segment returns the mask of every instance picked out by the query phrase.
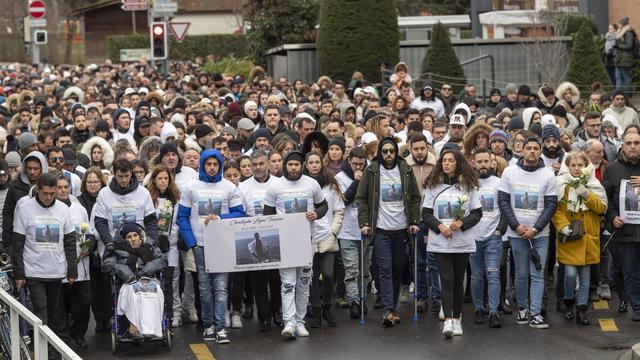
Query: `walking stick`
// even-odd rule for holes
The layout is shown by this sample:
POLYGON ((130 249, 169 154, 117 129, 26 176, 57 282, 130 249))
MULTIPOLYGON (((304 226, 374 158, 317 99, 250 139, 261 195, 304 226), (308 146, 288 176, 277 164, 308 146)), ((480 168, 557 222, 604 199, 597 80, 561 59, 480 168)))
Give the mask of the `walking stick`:
POLYGON ((414 301, 414 311, 413 322, 418 322, 419 320, 417 308, 418 308, 417 302, 418 300, 418 286, 417 282, 418 278, 417 265, 418 258, 417 260, 418 252, 418 246, 416 236, 416 234, 410 234, 413 238, 414 246, 414 295, 413 293, 414 301))
POLYGON ((361 236, 360 253, 360 310, 360 326, 365 324, 364 312, 365 300, 365 295, 364 272, 364 253, 365 247, 364 245, 366 237, 363 235, 361 236))

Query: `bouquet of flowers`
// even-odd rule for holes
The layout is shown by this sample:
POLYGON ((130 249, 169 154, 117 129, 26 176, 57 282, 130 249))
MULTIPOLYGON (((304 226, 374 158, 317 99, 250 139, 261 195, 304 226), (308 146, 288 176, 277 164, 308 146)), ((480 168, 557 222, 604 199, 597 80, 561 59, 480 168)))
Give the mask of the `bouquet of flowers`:
POLYGON ((456 207, 455 212, 455 220, 461 220, 465 215, 464 205, 468 203, 469 199, 468 195, 464 194, 458 198, 458 207, 456 207))
POLYGON ((89 229, 89 225, 86 223, 82 223, 80 226, 80 234, 77 234, 77 238, 78 246, 80 250, 80 256, 78 256, 77 260, 78 264, 84 257, 88 256, 90 242, 87 238, 87 233, 89 229))
POLYGON ((170 228, 173 221, 173 205, 171 201, 165 200, 162 207, 158 208, 158 229, 161 234, 168 234, 170 228))
MULTIPOLYGON (((581 175, 570 180, 565 183, 565 185, 575 190, 581 186, 586 186, 593 170, 593 165, 591 164, 581 170, 581 175)), ((578 212, 582 204, 582 198, 579 196, 577 196, 577 200, 567 200, 567 204, 572 207, 572 212, 578 212)))

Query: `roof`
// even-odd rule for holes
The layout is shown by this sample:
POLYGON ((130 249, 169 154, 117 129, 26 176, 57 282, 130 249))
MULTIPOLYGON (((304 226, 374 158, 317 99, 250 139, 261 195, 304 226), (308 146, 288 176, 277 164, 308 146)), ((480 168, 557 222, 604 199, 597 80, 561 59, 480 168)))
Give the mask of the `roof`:
MULTIPOLYGON (((213 1, 207 0, 172 0, 178 3, 178 8, 180 13, 201 12, 217 12, 242 11, 242 0, 217 0, 213 1)), ((84 2, 84 5, 73 9, 74 13, 79 14, 100 9, 101 8, 116 5, 120 6, 123 2, 120 0, 99 0, 91 2, 84 2)))
POLYGON ((471 23, 470 16, 466 14, 462 15, 451 15, 429 16, 420 16, 398 17, 398 27, 418 27, 433 26, 439 22, 446 26, 470 26, 471 23))
POLYGON ((479 15, 479 20, 482 25, 518 26, 526 25, 531 26, 535 24, 543 24, 544 22, 541 17, 539 12, 535 10, 506 10, 504 11, 494 11, 483 13, 479 15))

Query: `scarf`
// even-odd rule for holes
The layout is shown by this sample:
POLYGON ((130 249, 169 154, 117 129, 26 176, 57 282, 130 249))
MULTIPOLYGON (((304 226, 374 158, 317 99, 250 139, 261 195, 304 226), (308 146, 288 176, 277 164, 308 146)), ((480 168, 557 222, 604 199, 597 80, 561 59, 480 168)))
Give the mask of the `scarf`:
MULTIPOLYGON (((591 164, 585 169, 588 169, 590 174, 587 183, 585 187, 598 198, 607 206, 607 195, 602 185, 595 176, 595 167, 591 164)), ((565 191, 566 183, 575 179, 571 174, 568 167, 563 161, 557 177, 558 193, 558 198, 563 199, 565 191)), ((574 188, 569 188, 567 199, 568 204, 578 204, 579 196, 574 188)), ((585 201, 580 201, 580 205, 576 211, 575 206, 568 205, 567 208, 569 212, 590 211, 584 202, 585 201)))

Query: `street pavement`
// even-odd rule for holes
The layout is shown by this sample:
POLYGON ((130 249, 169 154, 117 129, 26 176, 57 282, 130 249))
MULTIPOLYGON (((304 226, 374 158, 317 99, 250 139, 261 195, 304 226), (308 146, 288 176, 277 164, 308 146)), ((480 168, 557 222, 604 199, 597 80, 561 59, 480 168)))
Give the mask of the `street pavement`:
MULTIPOLYGON (((161 343, 131 344, 120 344, 117 356, 112 355, 109 333, 94 334, 92 323, 87 338, 90 348, 85 351, 77 351, 84 359, 193 359, 202 360, 253 359, 428 359, 516 359, 520 360, 569 359, 590 360, 617 359, 635 344, 640 342, 640 322, 631 322, 630 313, 622 314, 617 313, 618 302, 614 295, 614 300, 598 302, 595 306, 602 309, 593 309, 593 303, 588 314, 592 324, 587 327, 579 327, 563 318, 562 314, 550 306, 548 317, 550 328, 545 330, 530 328, 526 325, 517 325, 515 315, 502 315, 502 329, 490 329, 487 324, 477 325, 473 323, 473 306, 465 303, 462 320, 464 336, 445 341, 442 335, 442 324, 432 312, 420 315, 418 321, 413 322, 413 302, 402 304, 400 308, 401 323, 392 328, 383 328, 380 324, 382 312, 370 309, 364 325, 349 318, 347 309, 336 308, 338 326, 330 329, 325 321, 321 329, 310 329, 311 337, 282 341, 279 335, 280 330, 274 326, 270 333, 259 333, 257 319, 245 321, 244 329, 230 329, 231 344, 221 345, 211 342, 203 343, 201 333, 197 333, 194 324, 188 324, 174 330, 174 348, 169 352, 161 343)), ((549 305, 556 303, 550 300, 549 305)))

